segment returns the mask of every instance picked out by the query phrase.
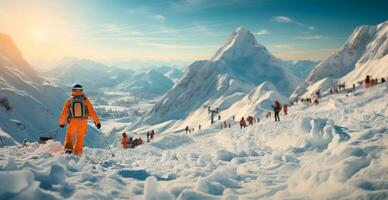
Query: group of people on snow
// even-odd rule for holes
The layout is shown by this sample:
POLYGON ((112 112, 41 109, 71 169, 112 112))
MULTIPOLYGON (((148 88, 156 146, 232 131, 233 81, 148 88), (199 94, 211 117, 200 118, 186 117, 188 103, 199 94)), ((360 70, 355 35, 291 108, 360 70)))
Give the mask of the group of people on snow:
POLYGON ((125 132, 122 134, 121 141, 121 147, 124 149, 130 148, 134 148, 140 145, 144 144, 143 140, 140 138, 133 139, 132 137, 128 137, 126 133, 125 132))

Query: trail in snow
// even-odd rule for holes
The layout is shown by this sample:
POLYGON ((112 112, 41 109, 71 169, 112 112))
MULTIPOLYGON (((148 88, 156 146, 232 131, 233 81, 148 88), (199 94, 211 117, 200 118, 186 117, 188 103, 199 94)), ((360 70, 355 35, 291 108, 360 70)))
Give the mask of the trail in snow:
POLYGON ((154 197, 164 199, 254 199, 265 198, 274 199, 297 198, 307 199, 338 198, 372 198, 383 199, 388 197, 388 153, 387 149, 388 135, 388 117, 387 100, 388 84, 376 86, 368 90, 361 89, 355 97, 348 97, 344 94, 325 96, 317 107, 301 104, 290 107, 288 116, 281 116, 281 122, 277 123, 263 118, 259 123, 241 130, 236 123, 229 129, 219 130, 220 124, 216 124, 211 128, 186 135, 184 132, 159 135, 149 144, 126 150, 114 149, 116 157, 111 159, 109 152, 103 149, 85 148, 84 156, 80 158, 61 154, 63 147, 59 143, 51 142, 45 145, 32 144, 29 148, 5 147, 0 149, 0 199, 60 199, 64 198, 75 199, 95 198, 102 199, 150 199, 154 197))

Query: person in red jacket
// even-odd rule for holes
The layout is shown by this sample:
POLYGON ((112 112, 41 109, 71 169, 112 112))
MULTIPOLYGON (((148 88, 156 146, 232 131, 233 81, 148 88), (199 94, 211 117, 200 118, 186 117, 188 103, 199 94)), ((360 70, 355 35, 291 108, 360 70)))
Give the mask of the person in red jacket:
POLYGON ((288 107, 286 103, 283 107, 283 109, 284 115, 288 115, 288 107))
POLYGON ((102 127, 99 119, 90 101, 84 94, 83 89, 81 85, 77 84, 72 89, 72 93, 70 97, 65 101, 60 118, 58 123, 61 128, 64 128, 66 121, 68 125, 64 144, 65 152, 69 154, 73 153, 76 155, 82 155, 83 146, 84 138, 87 132, 88 122, 89 116, 93 121, 98 130, 102 127), (73 141, 76 134, 75 143, 73 147, 73 141))
POLYGON ((128 138, 125 132, 122 134, 121 143, 121 145, 123 149, 129 148, 128 147, 128 138))

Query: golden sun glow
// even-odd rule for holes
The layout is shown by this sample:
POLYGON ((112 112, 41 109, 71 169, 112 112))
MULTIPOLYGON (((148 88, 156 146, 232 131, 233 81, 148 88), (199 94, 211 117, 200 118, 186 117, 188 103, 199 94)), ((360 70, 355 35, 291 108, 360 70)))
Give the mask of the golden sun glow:
POLYGON ((32 37, 33 38, 35 42, 40 43, 47 41, 48 37, 48 31, 46 29, 42 28, 36 28, 31 31, 32 37))

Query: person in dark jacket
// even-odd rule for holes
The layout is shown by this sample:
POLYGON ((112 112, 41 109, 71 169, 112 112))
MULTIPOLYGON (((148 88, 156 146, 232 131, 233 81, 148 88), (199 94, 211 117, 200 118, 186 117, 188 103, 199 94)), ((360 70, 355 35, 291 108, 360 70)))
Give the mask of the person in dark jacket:
POLYGON ((272 107, 273 107, 275 116, 275 121, 280 121, 279 113, 280 113, 282 107, 280 103, 277 101, 275 101, 272 107))

